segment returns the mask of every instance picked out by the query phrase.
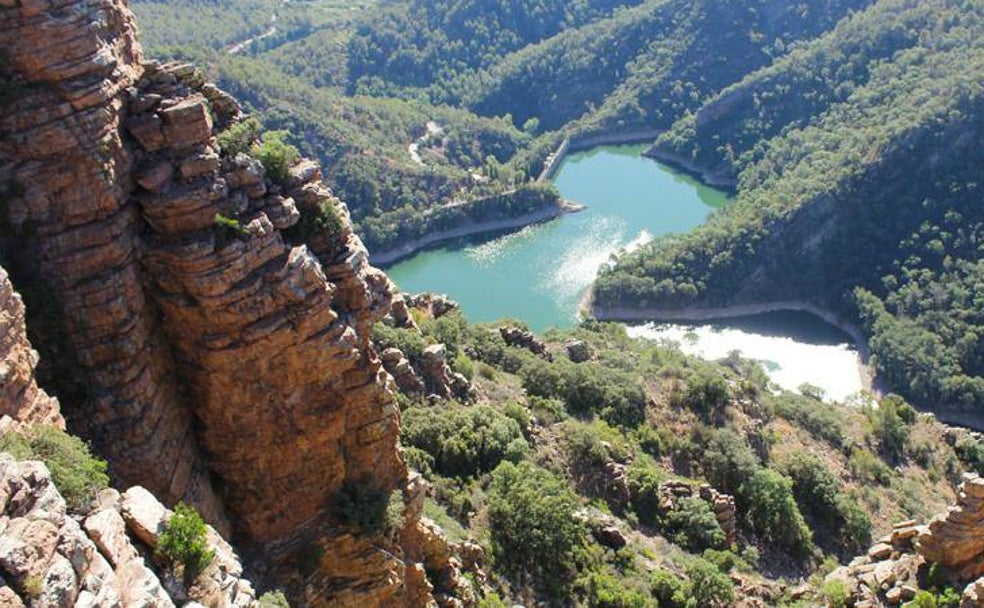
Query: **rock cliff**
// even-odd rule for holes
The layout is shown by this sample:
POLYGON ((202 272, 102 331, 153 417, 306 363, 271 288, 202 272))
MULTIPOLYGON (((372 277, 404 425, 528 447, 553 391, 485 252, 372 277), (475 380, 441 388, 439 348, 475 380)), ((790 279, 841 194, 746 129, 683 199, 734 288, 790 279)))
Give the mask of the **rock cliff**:
POLYGON ((27 339, 25 323, 25 309, 20 295, 15 292, 4 269, 0 267, 0 431, 23 424, 53 424, 64 429, 64 421, 61 416, 58 401, 39 388, 34 375, 38 360, 38 353, 31 346, 27 339))
POLYGON ((219 149, 216 133, 239 120, 239 105, 190 66, 143 61, 132 17, 122 0, 4 0, 0 2, 0 91, 6 107, 0 118, 0 256, 26 301, 36 345, 43 348, 42 376, 61 399, 70 429, 88 438, 109 461, 117 484, 143 485, 168 505, 182 499, 193 504, 224 535, 234 537, 260 576, 290 588, 295 599, 309 606, 425 605, 432 601, 419 545, 419 509, 405 508, 402 528, 387 536, 359 529, 337 513, 338 496, 356 487, 385 498, 406 485, 407 472, 398 452, 399 416, 387 376, 369 342, 371 326, 389 311, 392 295, 387 277, 369 265, 366 250, 352 231, 347 212, 322 184, 317 165, 304 161, 275 177, 245 152, 219 149), (305 243, 298 223, 322 212, 334 218, 336 228, 305 243))

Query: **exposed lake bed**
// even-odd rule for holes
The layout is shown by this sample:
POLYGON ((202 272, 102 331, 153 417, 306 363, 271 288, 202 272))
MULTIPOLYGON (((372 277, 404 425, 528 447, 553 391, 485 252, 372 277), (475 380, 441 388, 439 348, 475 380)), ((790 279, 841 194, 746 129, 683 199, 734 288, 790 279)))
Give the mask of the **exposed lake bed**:
MULTIPOLYGON (((472 322, 489 322, 505 318, 519 319, 537 331, 575 326, 585 293, 597 276, 598 269, 621 250, 630 249, 662 235, 688 231, 703 223, 714 210, 728 203, 728 194, 642 155, 646 145, 602 146, 566 156, 553 179, 563 198, 586 205, 586 210, 505 233, 470 236, 443 242, 387 268, 388 275, 406 292, 443 292, 458 302, 472 322)), ((775 384, 792 391, 805 382, 823 389, 830 400, 842 400, 865 387, 859 350, 851 338, 816 316, 803 313, 792 316, 779 312, 757 315, 752 325, 733 320, 639 324, 629 329, 631 335, 675 342, 687 353, 715 359, 737 350, 745 357, 762 361, 775 384)))

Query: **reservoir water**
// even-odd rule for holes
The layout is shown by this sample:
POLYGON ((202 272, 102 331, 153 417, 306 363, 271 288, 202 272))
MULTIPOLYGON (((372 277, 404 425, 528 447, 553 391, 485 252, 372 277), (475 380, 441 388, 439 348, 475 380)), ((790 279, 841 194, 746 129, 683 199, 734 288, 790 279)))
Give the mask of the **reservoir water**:
MULTIPOLYGON (((413 293, 429 291, 444 293, 460 303, 466 316, 473 322, 487 322, 507 318, 519 319, 538 332, 550 327, 570 327, 578 322, 578 304, 602 264, 608 263, 612 255, 661 235, 689 230, 701 224, 714 209, 727 204, 727 193, 703 185, 687 175, 641 156, 645 146, 605 146, 567 156, 553 181, 565 198, 587 206, 587 210, 503 235, 484 235, 445 242, 385 269, 402 290, 413 293)), ((763 359, 774 381, 791 390, 805 382, 824 388, 830 398, 839 399, 862 388, 857 354, 837 331, 811 316, 787 317, 767 315, 750 325, 730 322, 725 325, 658 325, 630 329, 636 336, 677 341, 685 351, 715 359, 737 349, 750 358, 763 359)))

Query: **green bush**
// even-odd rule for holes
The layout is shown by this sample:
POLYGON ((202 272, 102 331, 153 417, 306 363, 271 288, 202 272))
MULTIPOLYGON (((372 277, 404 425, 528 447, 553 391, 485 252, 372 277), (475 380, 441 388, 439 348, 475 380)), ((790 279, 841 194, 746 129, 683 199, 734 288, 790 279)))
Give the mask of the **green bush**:
POLYGON ((347 480, 331 500, 331 512, 340 523, 353 528, 358 532, 369 535, 378 534, 389 527, 400 524, 393 519, 397 514, 393 505, 398 503, 402 504, 402 499, 398 490, 389 491, 379 488, 367 482, 347 480))
POLYGON ((674 404, 692 410, 703 418, 707 419, 721 414, 729 402, 730 394, 727 383, 720 374, 709 368, 701 368, 692 374, 687 380, 685 389, 674 396, 674 404))
POLYGON ((842 581, 835 580, 831 580, 824 583, 820 592, 824 598, 827 608, 848 608, 852 605, 850 593, 842 581))
POLYGON ((290 134, 286 131, 270 131, 263 134, 259 144, 253 144, 250 150, 251 154, 263 164, 269 178, 275 182, 285 182, 289 175, 289 170, 300 158, 300 151, 285 141, 290 134))
POLYGON ((743 511, 750 527, 759 537, 788 551, 796 557, 807 558, 813 554, 812 534, 805 522, 798 508, 792 492, 792 482, 778 472, 767 469, 761 469, 742 485, 738 493, 739 511, 743 511))
POLYGON ((880 447, 882 454, 891 459, 898 459, 903 456, 908 438, 909 432, 909 425, 914 419, 914 410, 901 398, 895 395, 888 395, 880 401, 879 406, 871 410, 870 414, 872 425, 880 447))
POLYGON ((244 121, 232 125, 224 131, 218 134, 217 139, 222 154, 230 157, 240 153, 246 153, 256 141, 259 136, 261 130, 261 126, 258 120, 254 117, 250 117, 244 121))
POLYGON ((278 590, 276 591, 266 592, 258 598, 259 608, 290 608, 290 606, 283 591, 278 590))
POLYGON ((50 425, 36 425, 20 433, 10 432, 0 437, 0 451, 8 452, 16 458, 22 460, 41 460, 51 472, 53 482, 66 501, 69 512, 82 514, 86 511, 98 493, 108 487, 107 463, 93 456, 87 444, 80 439, 50 425))
POLYGON ((890 484, 892 476, 891 469, 875 455, 868 450, 861 448, 857 448, 852 451, 849 461, 849 467, 853 475, 858 479, 864 481, 874 481, 886 486, 890 484))
POLYGON ((692 552, 698 552, 707 549, 719 549, 724 547, 726 540, 725 534, 720 527, 711 506, 699 497, 683 497, 676 501, 674 508, 667 513, 663 519, 662 526, 665 534, 675 543, 692 552))
POLYGON ((693 606, 697 608, 724 608, 734 605, 734 587, 731 579, 712 564, 702 559, 695 559, 687 568, 689 596, 687 607, 693 606))
POLYGON ((634 376, 630 374, 609 368, 593 362, 575 364, 565 358, 550 363, 539 359, 530 359, 520 371, 524 387, 530 395, 563 400, 570 412, 579 414, 596 413, 608 423, 617 426, 635 427, 643 422, 646 402, 645 393, 634 376))
POLYGON ((655 527, 658 523, 660 503, 658 489, 663 477, 658 469, 636 462, 627 469, 628 482, 630 493, 630 506, 642 524, 655 527))
POLYGON ((713 434, 704 451, 701 461, 707 479, 716 488, 726 493, 735 494, 740 486, 754 474, 761 466, 758 458, 743 438, 730 429, 723 429, 713 434))
POLYGON ((843 426, 841 415, 834 406, 812 398, 789 393, 785 393, 775 398, 774 407, 777 414, 808 431, 815 438, 826 441, 838 449, 844 449, 847 441, 843 426))
POLYGON ((660 608, 676 608, 683 605, 685 601, 685 589, 684 582, 670 571, 660 569, 655 571, 652 576, 650 586, 651 593, 656 599, 660 608))
POLYGON ((538 588, 553 595, 563 594, 569 587, 584 542, 585 530, 583 524, 573 515, 578 507, 577 499, 567 483, 545 470, 527 462, 516 465, 504 461, 493 473, 488 498, 489 526, 495 563, 514 581, 522 584, 528 581, 538 588))
POLYGON ((592 608, 658 608, 656 602, 646 594, 626 586, 624 581, 607 574, 595 573, 589 579, 587 585, 587 607, 592 608))
POLYGON ((452 402, 432 407, 413 407, 404 412, 401 440, 407 445, 424 451, 432 457, 434 471, 443 475, 461 477, 470 477, 494 469, 508 454, 514 459, 518 453, 525 454, 525 450, 517 442, 526 443, 519 425, 515 420, 487 405, 464 407, 452 402))
POLYGON ((289 228, 287 234, 294 242, 307 242, 316 237, 322 236, 332 243, 340 240, 344 226, 341 213, 338 207, 338 202, 331 198, 326 198, 311 204, 301 203, 299 210, 301 215, 297 223, 289 228))
POLYGON ((181 564, 184 568, 185 580, 191 580, 207 567, 214 557, 214 552, 208 548, 205 524, 198 512, 183 503, 178 503, 159 538, 154 551, 174 565, 181 564))

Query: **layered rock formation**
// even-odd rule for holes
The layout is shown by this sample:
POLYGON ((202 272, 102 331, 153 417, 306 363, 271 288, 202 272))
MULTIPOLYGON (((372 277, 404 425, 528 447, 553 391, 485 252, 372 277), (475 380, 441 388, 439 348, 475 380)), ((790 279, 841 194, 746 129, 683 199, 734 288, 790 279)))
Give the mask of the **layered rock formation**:
POLYGON ((234 533, 256 570, 307 606, 425 605, 432 601, 421 552, 410 543, 420 524, 418 511, 408 509, 400 532, 386 537, 352 527, 332 508, 342 488, 363 487, 385 496, 403 486, 407 476, 397 448, 399 414, 384 371, 369 342, 370 327, 390 310, 391 286, 385 275, 369 266, 367 252, 352 231, 345 208, 330 196, 314 163, 302 162, 275 179, 249 154, 222 152, 216 142, 217 131, 238 120, 239 107, 191 66, 142 61, 129 9, 119 0, 42 0, 35 2, 0 2, 0 45, 6 53, 0 76, 6 108, 0 116, 0 176, 0 254, 36 317, 48 371, 72 430, 84 434, 109 461, 116 483, 145 486, 164 502, 189 501, 223 534, 234 533), (303 223, 323 213, 338 230, 321 232, 305 246, 303 223))
POLYGON ((972 476, 965 479, 960 489, 956 504, 947 511, 934 517, 916 539, 916 550, 928 560, 939 564, 944 567, 956 578, 963 581, 984 577, 984 478, 972 476))
POLYGON ((27 339, 25 323, 25 309, 20 295, 15 292, 4 269, 0 266, 0 434, 4 430, 23 424, 52 424, 64 429, 64 422, 60 413, 58 401, 50 396, 37 385, 35 371, 38 361, 38 355, 27 339))
POLYGON ((828 578, 842 583, 851 595, 856 607, 896 606, 915 597, 919 589, 940 581, 927 581, 930 564, 940 568, 939 574, 948 579, 962 595, 961 608, 984 608, 984 479, 976 475, 966 475, 958 495, 957 504, 933 518, 928 525, 919 525, 914 521, 901 522, 894 527, 892 533, 878 540, 865 555, 855 558, 849 565, 834 571, 828 578))
POLYGON ((209 606, 213 608, 254 608, 257 604, 252 584, 242 577, 243 569, 233 550, 211 527, 207 528, 207 547, 215 554, 211 563, 188 586, 165 567, 156 567, 150 555, 171 513, 143 488, 133 487, 121 496, 113 489, 100 494, 98 506, 80 522, 66 514, 66 503, 54 485, 47 469, 40 462, 18 462, 5 454, 0 456, 0 567, 6 579, 0 578, 0 605, 13 607, 32 606, 75 606, 81 608, 143 606, 170 608, 177 606, 209 606))

